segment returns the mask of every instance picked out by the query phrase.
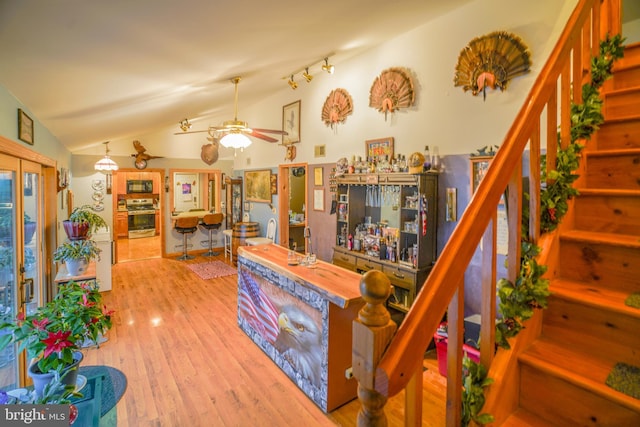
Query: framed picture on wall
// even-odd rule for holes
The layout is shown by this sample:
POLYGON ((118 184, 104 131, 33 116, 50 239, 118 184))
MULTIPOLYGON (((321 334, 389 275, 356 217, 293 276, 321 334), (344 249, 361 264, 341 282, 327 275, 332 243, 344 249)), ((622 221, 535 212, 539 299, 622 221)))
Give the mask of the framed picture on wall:
POLYGON ((393 157, 394 151, 394 137, 388 137, 386 138, 377 139, 371 140, 367 140, 365 143, 366 150, 365 153, 367 158, 378 158, 381 156, 388 156, 389 160, 393 157))
POLYGON ((244 171, 245 185, 245 194, 246 200, 251 201, 265 203, 271 203, 271 171, 267 169, 267 170, 244 171))
POLYGON ((299 100, 283 106, 282 130, 288 133, 287 135, 283 135, 283 144, 287 145, 300 142, 301 129, 300 128, 300 119, 301 101, 299 100))
POLYGON ((314 169, 314 185, 317 186, 323 186, 323 168, 321 167, 317 167, 315 168, 314 169))
POLYGON ((33 121, 22 109, 18 109, 18 138, 24 142, 33 145, 34 143, 34 138, 33 121))
POLYGON ((314 196, 313 201, 313 207, 314 211, 324 211, 324 188, 319 188, 321 189, 314 189, 313 196, 314 196))

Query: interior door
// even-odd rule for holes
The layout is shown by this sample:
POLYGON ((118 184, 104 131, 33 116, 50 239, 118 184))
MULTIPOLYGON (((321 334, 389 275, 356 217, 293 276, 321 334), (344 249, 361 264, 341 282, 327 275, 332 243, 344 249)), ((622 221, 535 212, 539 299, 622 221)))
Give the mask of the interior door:
MULTIPOLYGON (((13 321, 20 312, 32 312, 41 302, 41 292, 43 288, 42 201, 42 173, 40 165, 8 156, 0 155, 0 322, 13 321)), ((15 346, 11 346, 0 352, 0 389, 13 389, 23 383, 26 362, 24 357, 18 357, 15 346)), ((8 332, 0 330, 0 335, 8 332)))

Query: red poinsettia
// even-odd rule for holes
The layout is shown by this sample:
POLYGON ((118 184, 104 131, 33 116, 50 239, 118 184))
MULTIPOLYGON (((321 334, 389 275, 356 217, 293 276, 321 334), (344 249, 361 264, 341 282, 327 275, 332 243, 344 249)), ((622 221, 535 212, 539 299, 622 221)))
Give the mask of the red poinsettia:
POLYGON ((62 352, 66 348, 73 347, 76 345, 68 339, 71 334, 71 331, 62 332, 62 331, 56 332, 49 332, 48 338, 41 340, 46 346, 44 353, 44 358, 49 357, 52 353, 56 352, 62 352))

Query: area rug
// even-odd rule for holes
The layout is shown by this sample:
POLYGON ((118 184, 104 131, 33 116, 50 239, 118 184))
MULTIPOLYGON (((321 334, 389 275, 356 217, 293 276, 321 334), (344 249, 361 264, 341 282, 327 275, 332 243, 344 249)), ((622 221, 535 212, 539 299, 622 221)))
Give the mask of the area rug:
POLYGON ((635 308, 640 308, 640 292, 636 292, 632 294, 625 300, 625 305, 635 308))
POLYGON ((617 363, 612 370, 605 381, 606 385, 614 389, 615 390, 640 400, 640 367, 638 367, 624 363, 617 363))
POLYGON ((219 261, 208 262, 195 264, 189 264, 188 268, 195 272, 198 276, 204 280, 237 274, 237 269, 229 266, 223 262, 219 261))
POLYGON ((88 378, 99 376, 103 376, 102 391, 101 414, 102 418, 113 408, 123 395, 127 387, 127 380, 125 374, 119 370, 115 368, 107 366, 81 366, 78 373, 88 378))

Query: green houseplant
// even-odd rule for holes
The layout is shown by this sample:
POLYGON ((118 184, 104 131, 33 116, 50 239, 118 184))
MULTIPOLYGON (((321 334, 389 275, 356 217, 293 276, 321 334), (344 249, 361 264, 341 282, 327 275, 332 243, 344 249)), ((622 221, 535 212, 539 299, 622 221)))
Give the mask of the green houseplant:
POLYGON ((93 240, 87 239, 83 240, 72 240, 65 242, 59 246, 54 253, 54 261, 64 261, 67 266, 68 273, 72 276, 76 276, 83 272, 91 259, 99 259, 101 250, 93 240))
POLYGON ((36 309, 34 313, 27 315, 21 312, 13 321, 0 324, 0 330, 8 330, 10 333, 0 337, 0 351, 12 343, 19 343, 18 352, 26 350, 28 359, 33 361, 29 367, 28 373, 34 380, 36 390, 42 391, 53 378, 55 372, 63 376, 63 382, 67 384, 75 384, 77 372, 66 372, 80 363, 83 357, 80 349, 83 343, 88 340, 98 345, 98 336, 107 332, 112 326, 111 317, 113 313, 102 304, 102 298, 97 286, 87 282, 71 282, 60 285, 59 291, 54 300, 36 309), (40 384, 35 380, 44 376, 44 381, 40 384))
POLYGON ((85 205, 74 208, 68 220, 63 221, 63 225, 69 239, 72 240, 85 239, 100 228, 108 226, 107 225, 106 221, 99 215, 93 211, 90 205, 85 205))

